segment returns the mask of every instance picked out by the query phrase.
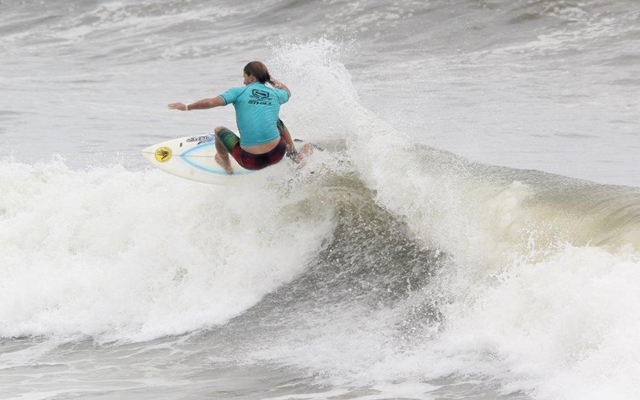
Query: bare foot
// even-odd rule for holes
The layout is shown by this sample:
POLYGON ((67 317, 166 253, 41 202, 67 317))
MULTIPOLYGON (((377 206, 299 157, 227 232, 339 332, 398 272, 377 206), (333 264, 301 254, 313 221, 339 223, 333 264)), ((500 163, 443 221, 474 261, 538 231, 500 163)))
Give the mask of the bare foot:
POLYGON ((306 163, 306 158, 312 154, 313 152, 313 148, 310 143, 305 143, 302 147, 301 149, 293 159, 295 163, 297 163, 299 168, 305 167, 306 163))
POLYGON ((233 168, 231 167, 229 159, 227 157, 226 163, 219 154, 215 154, 215 160, 227 173, 228 174, 233 174, 233 168))
POLYGON ((299 154, 304 155, 302 156, 306 157, 310 156, 313 152, 313 148, 311 144, 307 143, 305 143, 302 147, 302 148, 299 152, 299 154))

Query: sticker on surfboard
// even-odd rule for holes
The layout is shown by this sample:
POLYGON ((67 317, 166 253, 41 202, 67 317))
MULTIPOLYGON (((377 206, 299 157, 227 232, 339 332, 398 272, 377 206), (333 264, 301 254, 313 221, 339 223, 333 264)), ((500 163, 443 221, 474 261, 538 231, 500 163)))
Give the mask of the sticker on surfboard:
POLYGON ((159 147, 155 152, 155 157, 157 161, 162 163, 166 162, 170 160, 172 156, 172 152, 171 148, 164 146, 163 147, 159 147))

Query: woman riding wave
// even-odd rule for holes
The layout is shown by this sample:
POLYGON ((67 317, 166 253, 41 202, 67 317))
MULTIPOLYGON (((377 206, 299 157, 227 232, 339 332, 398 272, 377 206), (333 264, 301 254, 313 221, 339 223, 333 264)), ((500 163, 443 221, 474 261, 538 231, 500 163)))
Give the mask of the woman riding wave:
POLYGON ((236 122, 240 133, 240 137, 224 126, 215 127, 215 144, 217 152, 215 159, 225 170, 229 174, 233 173, 229 158, 229 154, 244 168, 250 170, 259 170, 275 164, 282 160, 286 153, 296 153, 294 143, 287 128, 279 118, 280 106, 288 101, 291 95, 290 91, 286 85, 271 78, 267 68, 261 61, 252 61, 245 66, 243 72, 244 86, 236 87, 230 89, 216 97, 203 99, 190 104, 179 103, 169 103, 168 108, 184 111, 206 109, 233 104, 236 112, 236 122))

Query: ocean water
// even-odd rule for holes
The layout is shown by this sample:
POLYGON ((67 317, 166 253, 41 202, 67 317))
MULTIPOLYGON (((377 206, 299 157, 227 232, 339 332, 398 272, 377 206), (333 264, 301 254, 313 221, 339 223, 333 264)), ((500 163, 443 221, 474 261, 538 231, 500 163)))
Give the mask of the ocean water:
POLYGON ((636 160, 640 147, 640 2, 616 0, 431 0, 206 1, 0 0, 0 399, 480 399, 531 400, 640 399, 640 164, 636 160), (302 170, 290 169, 281 181, 221 187, 183 180, 150 168, 138 153, 143 147, 175 137, 210 133, 216 125, 235 126, 233 108, 184 113, 167 110, 167 103, 211 97, 242 83, 242 66, 258 58, 294 93, 280 114, 294 135, 324 146, 302 170))

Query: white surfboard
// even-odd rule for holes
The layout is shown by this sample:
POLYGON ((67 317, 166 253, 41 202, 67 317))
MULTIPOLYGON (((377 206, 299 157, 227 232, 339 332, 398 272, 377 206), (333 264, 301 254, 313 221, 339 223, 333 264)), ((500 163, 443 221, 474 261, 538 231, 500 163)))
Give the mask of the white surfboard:
MULTIPOLYGON (((173 175, 200 182, 223 185, 232 184, 257 178, 266 180, 273 176, 284 175, 290 167, 291 162, 284 160, 277 164, 258 171, 252 171, 244 169, 231 157, 230 158, 234 173, 229 175, 215 160, 216 151, 213 134, 199 136, 183 137, 163 142, 146 148, 141 151, 144 158, 148 160, 151 165, 173 175)), ((296 144, 305 143, 296 140, 296 144)))

